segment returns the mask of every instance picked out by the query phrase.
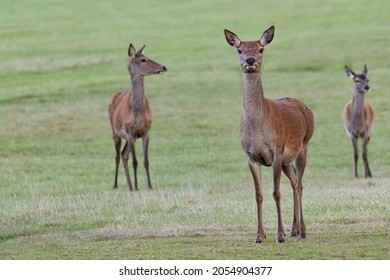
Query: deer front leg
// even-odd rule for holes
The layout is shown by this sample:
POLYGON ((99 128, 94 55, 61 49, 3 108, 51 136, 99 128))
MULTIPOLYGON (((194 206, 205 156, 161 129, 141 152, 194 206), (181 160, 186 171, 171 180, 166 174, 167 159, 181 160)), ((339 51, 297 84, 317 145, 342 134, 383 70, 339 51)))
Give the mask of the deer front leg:
POLYGON ((254 181, 255 191, 255 195, 257 206, 258 225, 257 234, 256 238, 255 243, 261 243, 265 240, 266 236, 265 236, 263 224, 262 219, 262 205, 263 201, 262 182, 261 171, 260 166, 255 163, 249 161, 248 164, 254 181))
POLYGON ((362 155, 364 163, 365 173, 365 178, 373 177, 372 176, 371 171, 369 166, 367 152, 367 148, 370 138, 371 137, 367 137, 363 138, 362 146, 363 150, 362 155))
POLYGON ((282 165, 281 160, 277 155, 274 160, 273 167, 274 187, 273 196, 276 204, 278 220, 278 233, 277 242, 280 243, 284 243, 285 241, 285 233, 282 221, 281 212, 280 200, 281 196, 280 191, 280 182, 282 165))
POLYGON ((353 149, 354 147, 354 175, 357 179, 358 177, 358 148, 357 141, 359 139, 354 137, 354 136, 350 139, 352 139, 353 149))

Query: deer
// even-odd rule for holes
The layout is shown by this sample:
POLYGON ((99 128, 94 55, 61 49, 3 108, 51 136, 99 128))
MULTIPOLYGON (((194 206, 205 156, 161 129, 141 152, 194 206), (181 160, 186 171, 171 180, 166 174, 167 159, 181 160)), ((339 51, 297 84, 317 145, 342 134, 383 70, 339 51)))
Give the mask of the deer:
POLYGON ((271 26, 262 35, 258 41, 241 41, 237 35, 225 28, 224 33, 227 43, 238 50, 240 69, 243 76, 242 111, 240 126, 240 137, 241 145, 247 157, 249 167, 254 183, 258 225, 255 243, 263 243, 266 237, 264 229, 262 216, 263 192, 261 166, 272 167, 273 175, 273 197, 276 204, 278 225, 277 230, 277 243, 286 243, 284 227, 282 222, 280 183, 282 170, 290 181, 293 192, 294 214, 290 237, 297 236, 301 239, 306 239, 306 229, 303 218, 302 195, 302 179, 305 169, 309 141, 314 133, 314 117, 310 108, 297 99, 286 97, 275 100, 264 97, 261 75, 261 71, 263 60, 263 54, 266 46, 271 43, 274 37, 275 27, 271 26), (295 168, 292 164, 295 159, 295 168))
POLYGON ((353 81, 355 88, 353 98, 345 105, 343 113, 345 129, 352 141, 354 152, 354 176, 358 179, 358 160, 359 156, 358 145, 358 139, 362 138, 362 157, 364 162, 365 178, 373 177, 370 169, 367 155, 368 151, 367 147, 371 137, 374 119, 374 110, 372 106, 365 98, 365 94, 368 92, 369 88, 367 76, 368 70, 365 64, 361 74, 355 74, 346 64, 344 68, 346 73, 353 81))
POLYGON ((128 71, 130 75, 132 87, 131 91, 122 91, 114 95, 109 106, 109 117, 116 154, 115 161, 115 177, 113 189, 117 189, 118 168, 120 161, 120 154, 121 154, 127 180, 128 190, 132 191, 133 187, 130 177, 128 163, 129 155, 130 151, 132 155, 132 163, 134 172, 135 190, 138 191, 137 170, 138 162, 137 162, 135 146, 136 139, 142 138, 144 162, 147 178, 148 189, 152 191, 152 185, 149 170, 149 166, 148 151, 151 125, 152 123, 152 113, 149 101, 145 94, 144 77, 149 75, 162 74, 167 71, 166 67, 145 56, 144 53, 145 45, 137 52, 131 43, 128 49, 128 71), (123 149, 121 153, 121 145, 122 139, 126 141, 123 149))

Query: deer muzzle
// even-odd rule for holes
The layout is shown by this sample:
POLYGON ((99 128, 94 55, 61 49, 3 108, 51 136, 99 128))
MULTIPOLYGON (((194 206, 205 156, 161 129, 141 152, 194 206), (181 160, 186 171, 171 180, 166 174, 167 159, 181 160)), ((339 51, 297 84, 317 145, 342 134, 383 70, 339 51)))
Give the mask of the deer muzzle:
POLYGON ((167 68, 164 66, 163 65, 161 70, 157 70, 157 74, 162 74, 167 71, 167 68))

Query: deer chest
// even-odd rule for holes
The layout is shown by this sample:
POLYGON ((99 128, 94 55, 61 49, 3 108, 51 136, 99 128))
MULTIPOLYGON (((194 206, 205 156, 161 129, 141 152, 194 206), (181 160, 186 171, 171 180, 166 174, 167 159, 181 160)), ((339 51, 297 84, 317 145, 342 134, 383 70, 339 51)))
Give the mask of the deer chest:
POLYGON ((271 166, 273 162, 272 156, 264 156, 264 154, 257 153, 253 153, 249 151, 246 151, 247 156, 249 161, 251 162, 255 162, 261 165, 267 166, 271 166))
POLYGON ((274 157, 274 153, 272 149, 268 143, 268 139, 261 135, 253 136, 250 134, 245 135, 241 135, 241 144, 243 149, 247 156, 249 161, 254 162, 266 166, 271 166, 273 162, 274 157))
POLYGON ((283 133, 280 133, 280 129, 278 125, 275 127, 258 117, 248 117, 243 116, 240 125, 241 145, 249 160, 265 166, 270 166, 274 163, 275 153, 279 154, 283 156, 284 151, 283 144, 284 138, 283 133))

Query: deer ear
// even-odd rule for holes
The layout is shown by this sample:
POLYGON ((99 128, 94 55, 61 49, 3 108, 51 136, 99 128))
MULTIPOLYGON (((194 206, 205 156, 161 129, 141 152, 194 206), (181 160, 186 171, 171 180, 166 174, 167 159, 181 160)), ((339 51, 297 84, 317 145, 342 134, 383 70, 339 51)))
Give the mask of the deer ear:
POLYGON ((230 45, 235 47, 238 48, 241 44, 241 42, 237 35, 230 31, 226 29, 224 29, 224 32, 226 40, 230 45))
POLYGON ((275 28, 276 27, 272 26, 266 30, 262 35, 260 39, 260 44, 264 47, 270 43, 271 43, 274 37, 275 28))
POLYGON ((362 71, 362 74, 367 75, 368 71, 367 67, 365 64, 362 71))
POLYGON ((136 51, 133 45, 131 44, 130 43, 128 50, 128 55, 130 58, 134 58, 135 56, 136 51))
POLYGON ((349 77, 354 78, 355 74, 349 67, 348 69, 348 65, 347 67, 346 64, 344 68, 346 72, 349 77))
POLYGON ((145 47, 147 46, 145 44, 138 52, 138 53, 143 55, 145 47))

